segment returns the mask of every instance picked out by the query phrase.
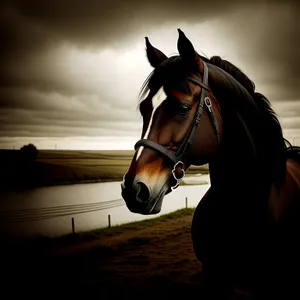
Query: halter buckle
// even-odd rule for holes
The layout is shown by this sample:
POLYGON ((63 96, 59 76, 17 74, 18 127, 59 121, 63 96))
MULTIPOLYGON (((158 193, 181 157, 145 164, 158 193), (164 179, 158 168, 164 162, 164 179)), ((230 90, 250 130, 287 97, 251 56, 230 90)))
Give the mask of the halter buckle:
POLYGON ((205 97, 204 102, 210 113, 212 112, 212 107, 211 109, 212 105, 211 102, 209 98, 210 97, 205 97))
POLYGON ((185 170, 183 168, 184 165, 182 161, 178 161, 174 166, 172 172, 172 174, 174 178, 177 182, 176 182, 175 186, 171 187, 172 190, 176 189, 179 186, 180 182, 185 175, 185 170), (182 173, 181 177, 177 177, 176 174, 176 168, 178 165, 182 165, 182 173))

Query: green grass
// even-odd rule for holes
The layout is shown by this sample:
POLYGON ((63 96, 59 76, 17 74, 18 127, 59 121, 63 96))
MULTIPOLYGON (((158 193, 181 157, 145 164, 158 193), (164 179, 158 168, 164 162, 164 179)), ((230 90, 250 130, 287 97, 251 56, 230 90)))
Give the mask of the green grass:
MULTIPOLYGON (((97 150, 86 151, 56 150, 40 150, 35 161, 27 162, 21 159, 19 150, 0 150, 1 163, 0 174, 0 186, 5 187, 29 188, 41 186, 47 186, 63 184, 96 182, 117 181, 121 181, 129 166, 133 157, 134 151, 126 150, 97 151, 97 150)), ((205 165, 201 167, 191 166, 186 174, 208 173, 208 167, 205 165)))

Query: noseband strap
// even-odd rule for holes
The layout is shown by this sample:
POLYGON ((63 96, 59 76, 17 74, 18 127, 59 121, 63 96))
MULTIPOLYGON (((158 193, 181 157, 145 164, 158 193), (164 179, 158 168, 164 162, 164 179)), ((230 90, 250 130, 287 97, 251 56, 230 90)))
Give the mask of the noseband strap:
POLYGON ((146 139, 140 139, 135 145, 135 150, 141 146, 144 146, 157 151, 166 156, 176 164, 178 161, 178 157, 177 157, 175 152, 169 150, 165 147, 153 141, 146 139))
MULTIPOLYGON (((198 125, 200 121, 201 116, 203 112, 203 107, 207 108, 209 116, 213 124, 218 142, 219 142, 219 132, 218 125, 213 112, 210 100, 207 96, 208 84, 208 68, 205 62, 203 60, 203 82, 200 81, 192 77, 188 76, 187 79, 193 83, 201 87, 201 91, 200 98, 197 109, 190 127, 187 133, 181 143, 176 152, 170 150, 156 142, 146 139, 142 139, 138 141, 135 145, 135 150, 141 146, 145 146, 162 154, 169 158, 174 164, 173 171, 179 163, 183 165, 182 161, 187 152, 189 145, 191 145, 198 125)), ((176 188, 179 184, 179 181, 183 178, 176 178, 176 172, 171 172, 177 181, 176 188)))

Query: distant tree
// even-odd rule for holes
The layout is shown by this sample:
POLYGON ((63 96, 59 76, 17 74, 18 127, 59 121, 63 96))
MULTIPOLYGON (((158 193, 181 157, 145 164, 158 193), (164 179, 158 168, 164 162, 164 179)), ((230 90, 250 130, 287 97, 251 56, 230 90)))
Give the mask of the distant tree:
POLYGON ((31 143, 29 144, 24 146, 20 148, 21 155, 23 159, 31 161, 36 159, 38 153, 38 149, 31 143))

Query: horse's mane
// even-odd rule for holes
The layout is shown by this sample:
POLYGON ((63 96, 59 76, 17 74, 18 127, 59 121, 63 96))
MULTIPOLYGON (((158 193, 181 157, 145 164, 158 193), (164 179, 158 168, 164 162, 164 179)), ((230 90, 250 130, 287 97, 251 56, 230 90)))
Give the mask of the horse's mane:
MULTIPOLYGON (((237 67, 228 61, 218 56, 213 56, 210 59, 199 55, 201 59, 207 63, 209 68, 214 70, 215 74, 219 74, 225 84, 231 88, 239 97, 238 101, 241 107, 245 104, 255 103, 258 119, 253 116, 249 117, 247 113, 240 113, 246 121, 252 135, 259 136, 256 146, 261 150, 259 159, 266 166, 265 170, 268 172, 268 176, 271 182, 278 186, 284 182, 286 169, 287 149, 287 145, 292 146, 283 136, 282 129, 278 119, 268 99, 262 94, 255 91, 255 84, 237 67)), ((184 80, 187 71, 184 66, 183 59, 179 56, 172 56, 165 60, 151 73, 143 84, 139 96, 140 102, 144 98, 148 91, 155 90, 164 84, 162 82, 164 78, 173 78, 176 74, 181 75, 180 80, 176 80, 177 86, 185 90, 188 81, 184 80)))
MULTIPOLYGON (((213 56, 207 61, 206 57, 200 57, 204 60, 222 69, 233 77, 240 85, 246 89, 255 103, 262 116, 259 120, 263 123, 259 124, 260 130, 258 131, 261 136, 260 141, 264 143, 258 146, 264 151, 262 160, 266 165, 271 181, 278 186, 284 182, 286 169, 287 146, 292 147, 290 143, 283 137, 282 128, 274 110, 272 109, 270 101, 262 94, 255 91, 255 85, 253 81, 249 79, 247 75, 234 65, 218 56, 213 56)), ((258 121, 256 118, 247 118, 248 123, 252 122, 254 123, 258 121)), ((247 100, 247 96, 240 100, 247 100)))

